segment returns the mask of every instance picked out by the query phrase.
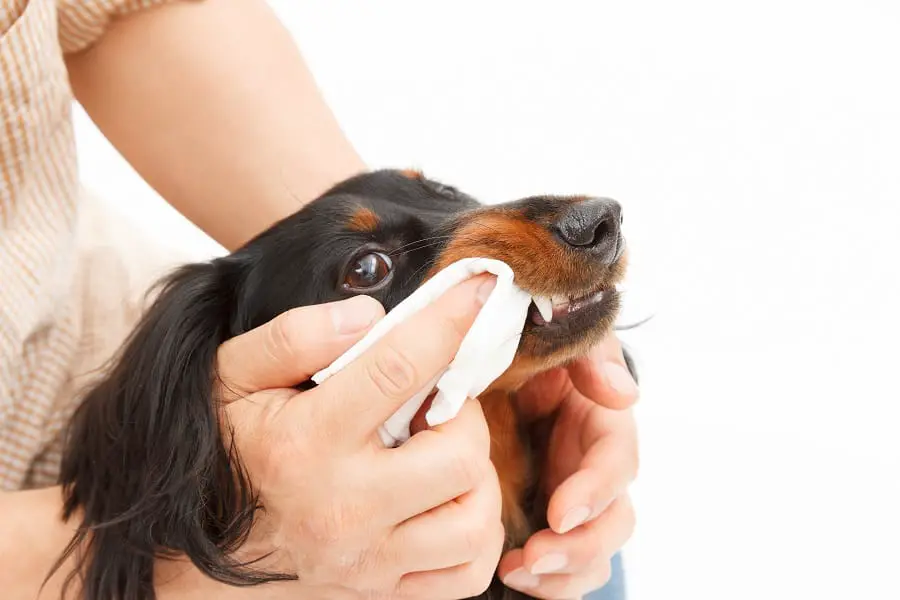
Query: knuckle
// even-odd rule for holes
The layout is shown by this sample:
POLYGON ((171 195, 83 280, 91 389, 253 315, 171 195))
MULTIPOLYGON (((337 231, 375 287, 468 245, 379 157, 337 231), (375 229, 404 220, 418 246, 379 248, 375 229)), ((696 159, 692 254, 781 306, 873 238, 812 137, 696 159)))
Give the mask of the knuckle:
POLYGON ((467 554, 471 556, 477 555, 484 545, 486 532, 492 531, 489 529, 485 529, 484 520, 476 515, 471 518, 466 519, 462 522, 458 524, 458 534, 461 538, 461 544, 467 554))
POLYGON ((255 443, 254 447, 266 449, 261 454, 259 463, 262 474, 265 474, 267 479, 271 480, 276 483, 280 483, 286 478, 286 465, 290 465, 295 463, 297 459, 296 452, 292 443, 284 435, 270 435, 264 443, 255 443))
POLYGON ((320 452, 316 447, 315 440, 310 437, 304 426, 277 422, 274 414, 268 427, 254 432, 255 437, 266 436, 258 443, 266 446, 269 461, 278 473, 295 472, 298 464, 303 464, 317 456, 320 452))
POLYGON ((503 508, 503 494, 498 474, 492 462, 488 461, 486 469, 487 474, 485 483, 488 487, 488 492, 492 499, 490 510, 484 512, 486 518, 489 522, 501 520, 503 508))
POLYGON ((454 435, 465 439, 464 444, 478 454, 488 457, 491 447, 491 438, 490 427, 479 399, 470 397, 463 404, 458 414, 454 419, 454 435))
POLYGON ((315 455, 302 436, 297 436, 291 428, 265 423, 261 426, 244 429, 241 433, 238 446, 239 456, 247 461, 251 476, 260 485, 280 487, 297 485, 298 465, 304 464, 315 455))
POLYGON ((466 598, 479 597, 487 591, 491 583, 493 575, 493 570, 489 570, 483 565, 473 563, 460 573, 453 589, 456 597, 466 598))
POLYGON ((295 356, 294 348, 299 345, 297 329, 292 326, 297 308, 273 319, 268 326, 265 346, 265 351, 274 364, 281 364, 294 361, 295 356))
POLYGON ((484 478, 486 470, 486 461, 477 455, 470 449, 460 448, 449 456, 448 474, 461 487, 468 490, 475 488, 484 478))
MULTIPOLYGON (((344 503, 329 504, 325 509, 310 515, 300 522, 301 535, 312 542, 318 544, 334 544, 351 536, 356 528, 355 524, 358 520, 353 509, 344 503)), ((343 566, 349 571, 358 570, 359 566, 364 562, 361 556, 343 561, 343 566)))
POLYGON ((490 453, 491 439, 490 428, 481 403, 476 399, 465 403, 472 406, 472 409, 475 413, 475 430, 472 434, 472 438, 473 446, 479 448, 486 454, 490 453))
POLYGON ((477 519, 478 527, 474 541, 482 551, 494 538, 494 532, 497 531, 497 523, 500 522, 499 515, 489 515, 487 511, 480 512, 477 519))
POLYGON ((396 588, 401 582, 403 574, 404 558, 409 549, 407 545, 411 542, 415 544, 415 539, 405 536, 398 537, 386 536, 373 544, 370 544, 367 552, 370 569, 370 580, 369 585, 372 589, 387 590, 396 588))
POLYGON ((493 557, 493 560, 488 562, 494 567, 491 571, 492 575, 496 568, 506 546, 507 539, 505 527, 502 522, 498 522, 489 530, 493 532, 493 536, 490 541, 490 546, 485 554, 493 557))
POLYGON ((479 597, 487 591, 492 581, 493 573, 484 569, 481 570, 485 573, 478 573, 470 577, 468 582, 463 587, 463 592, 466 597, 479 597))
POLYGON ((474 563, 471 568, 466 574, 465 581, 462 582, 463 592, 466 597, 476 597, 480 596, 486 592, 492 583, 496 569, 496 560, 482 560, 478 563, 474 563))
POLYGON ((369 368, 369 376, 383 395, 390 399, 404 399, 415 391, 415 383, 417 379, 417 369, 411 360, 401 351, 390 345, 386 345, 377 352, 369 368))
POLYGON ((439 318, 441 330, 448 331, 452 333, 448 340, 457 346, 461 343, 471 325, 472 317, 470 313, 467 312, 462 314, 454 316, 448 316, 444 315, 439 318))
POLYGON ((395 589, 379 589, 367 590, 361 597, 367 600, 405 600, 412 597, 404 591, 405 589, 402 581, 396 585, 395 589))
POLYGON ((301 527, 303 537, 317 543, 324 543, 333 542, 340 539, 344 529, 340 519, 332 512, 312 517, 302 520, 301 527))
POLYGON ((350 554, 342 554, 337 561, 336 580, 344 582, 352 581, 357 589, 368 590, 372 592, 378 592, 393 587, 394 583, 392 575, 388 570, 381 568, 383 564, 377 551, 371 549, 367 551, 360 551, 350 554))

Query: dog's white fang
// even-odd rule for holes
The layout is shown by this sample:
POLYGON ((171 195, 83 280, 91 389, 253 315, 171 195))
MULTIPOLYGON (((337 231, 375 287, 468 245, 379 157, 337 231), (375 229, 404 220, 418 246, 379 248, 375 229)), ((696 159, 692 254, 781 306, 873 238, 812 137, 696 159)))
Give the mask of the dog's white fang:
POLYGON ((539 296, 534 296, 532 299, 539 312, 546 323, 552 322, 553 314, 553 304, 551 298, 539 296))

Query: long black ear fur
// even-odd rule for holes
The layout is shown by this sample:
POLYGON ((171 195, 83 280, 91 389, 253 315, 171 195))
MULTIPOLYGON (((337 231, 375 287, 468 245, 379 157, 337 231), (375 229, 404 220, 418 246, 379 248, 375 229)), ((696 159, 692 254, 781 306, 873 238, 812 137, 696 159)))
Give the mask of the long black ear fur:
POLYGON ((109 376, 90 392, 78 410, 68 430, 60 479, 64 492, 64 518, 81 520, 78 531, 53 571, 71 556, 77 565, 66 581, 67 589, 76 579, 84 600, 154 600, 153 575, 155 558, 184 554, 206 575, 231 585, 252 585, 291 577, 262 572, 238 563, 228 555, 246 538, 258 503, 234 449, 225 446, 219 409, 213 397, 216 349, 227 337, 235 281, 229 281, 227 261, 184 266, 163 282, 161 293, 116 360, 109 376))

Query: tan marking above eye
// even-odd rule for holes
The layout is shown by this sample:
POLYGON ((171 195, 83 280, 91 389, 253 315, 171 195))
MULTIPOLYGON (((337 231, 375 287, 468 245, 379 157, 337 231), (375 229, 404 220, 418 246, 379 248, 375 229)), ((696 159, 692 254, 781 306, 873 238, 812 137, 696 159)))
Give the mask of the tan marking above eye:
POLYGON ((404 169, 399 172, 404 176, 410 179, 419 180, 424 179, 424 175, 422 171, 417 169, 404 169))
POLYGON ((369 208, 360 206, 353 213, 347 223, 347 227, 351 230, 361 232, 372 232, 377 229, 380 221, 376 213, 369 208))

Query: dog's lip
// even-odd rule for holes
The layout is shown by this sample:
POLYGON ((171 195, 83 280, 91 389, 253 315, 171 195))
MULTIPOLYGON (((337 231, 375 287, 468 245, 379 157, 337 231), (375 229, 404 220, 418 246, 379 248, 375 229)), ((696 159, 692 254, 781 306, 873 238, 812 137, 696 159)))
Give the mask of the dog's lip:
POLYGON ((533 295, 531 304, 529 308, 529 319, 532 324, 542 328, 565 322, 569 316, 577 314, 586 309, 602 303, 605 298, 617 292, 616 286, 605 286, 588 293, 576 295, 572 294, 533 295))

